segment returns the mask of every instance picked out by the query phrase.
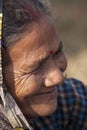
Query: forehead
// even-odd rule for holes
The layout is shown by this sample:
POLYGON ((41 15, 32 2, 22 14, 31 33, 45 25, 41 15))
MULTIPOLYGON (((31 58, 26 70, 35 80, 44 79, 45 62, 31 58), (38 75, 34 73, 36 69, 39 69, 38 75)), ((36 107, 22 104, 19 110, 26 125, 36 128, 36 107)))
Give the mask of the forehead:
POLYGON ((51 17, 52 16, 43 16, 45 17, 41 17, 39 21, 37 23, 33 23, 31 26, 31 32, 30 29, 27 25, 27 28, 25 32, 22 36, 20 40, 17 42, 13 48, 11 48, 11 53, 13 53, 15 54, 13 55, 17 55, 17 58, 19 54, 19 58, 21 54, 21 56, 26 52, 27 54, 25 55, 33 55, 35 57, 41 58, 40 54, 41 56, 42 54, 44 58, 50 51, 51 50, 56 51, 58 47, 58 44, 56 44, 58 39, 57 35, 56 34, 54 23, 51 17), (14 52, 17 52, 15 53, 14 52))

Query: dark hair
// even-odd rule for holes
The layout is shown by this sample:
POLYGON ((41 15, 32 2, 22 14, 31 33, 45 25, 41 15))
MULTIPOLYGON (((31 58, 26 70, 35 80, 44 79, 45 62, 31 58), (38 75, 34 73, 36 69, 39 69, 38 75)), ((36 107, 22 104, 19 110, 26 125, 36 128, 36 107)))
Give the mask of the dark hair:
POLYGON ((23 33, 25 28, 27 24, 28 24, 32 25, 30 24, 35 21, 36 23, 38 20, 40 16, 45 14, 45 15, 50 13, 47 2, 45 2, 42 0, 4 0, 3 7, 3 20, 2 31, 3 29, 2 38, 2 44, 4 47, 8 47, 12 45, 12 44, 20 38, 21 33, 23 33))
POLYGON ((3 0, 0 0, 0 14, 2 11, 2 6, 3 0))

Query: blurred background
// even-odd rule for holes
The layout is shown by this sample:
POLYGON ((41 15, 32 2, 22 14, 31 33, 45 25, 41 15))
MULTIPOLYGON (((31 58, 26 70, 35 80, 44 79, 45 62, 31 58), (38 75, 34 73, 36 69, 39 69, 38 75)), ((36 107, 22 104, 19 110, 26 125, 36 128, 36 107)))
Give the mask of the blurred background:
POLYGON ((50 0, 51 2, 53 14, 58 35, 63 42, 64 50, 68 59, 68 67, 66 71, 67 75, 67 77, 73 77, 77 78, 81 80, 86 84, 87 84, 87 0, 50 0))

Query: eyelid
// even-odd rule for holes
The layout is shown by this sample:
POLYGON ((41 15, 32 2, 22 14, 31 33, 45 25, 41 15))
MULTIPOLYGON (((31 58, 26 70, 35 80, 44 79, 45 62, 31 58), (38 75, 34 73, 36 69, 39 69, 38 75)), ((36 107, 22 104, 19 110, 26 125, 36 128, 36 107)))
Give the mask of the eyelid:
POLYGON ((47 58, 43 59, 39 62, 39 66, 40 66, 46 61, 48 57, 45 57, 47 58))
POLYGON ((46 58, 41 60, 41 61, 38 62, 40 63, 36 63, 37 65, 31 68, 33 68, 33 69, 30 73, 36 72, 42 65, 46 60, 48 57, 46 57, 46 58))
POLYGON ((47 59, 43 59, 43 60, 39 62, 37 66, 34 70, 35 71, 39 69, 45 61, 47 59))
POLYGON ((57 50, 54 54, 55 55, 62 51, 63 46, 62 41, 60 41, 59 46, 59 48, 57 50))

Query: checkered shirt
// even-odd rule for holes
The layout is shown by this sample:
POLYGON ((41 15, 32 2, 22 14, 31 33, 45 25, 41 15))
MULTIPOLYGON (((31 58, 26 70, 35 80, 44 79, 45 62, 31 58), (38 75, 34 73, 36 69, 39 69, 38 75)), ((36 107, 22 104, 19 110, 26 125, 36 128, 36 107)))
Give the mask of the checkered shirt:
POLYGON ((58 104, 56 112, 49 116, 45 117, 40 117, 32 119, 30 123, 34 130, 87 130, 87 86, 85 86, 81 81, 71 78, 73 79, 66 79, 62 85, 58 87, 58 104))

